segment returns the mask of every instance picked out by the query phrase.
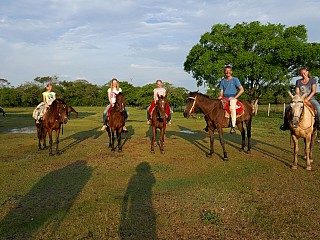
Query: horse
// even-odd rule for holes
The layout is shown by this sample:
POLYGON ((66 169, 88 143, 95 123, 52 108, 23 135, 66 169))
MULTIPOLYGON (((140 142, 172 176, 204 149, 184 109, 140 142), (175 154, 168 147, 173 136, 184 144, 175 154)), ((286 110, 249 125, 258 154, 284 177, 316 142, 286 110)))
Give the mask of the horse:
POLYGON ((73 107, 69 106, 67 106, 68 118, 69 119, 70 119, 71 113, 72 111, 75 115, 77 119, 78 117, 78 113, 73 107))
MULTIPOLYGON (((206 156, 211 157, 214 152, 214 130, 217 129, 219 136, 220 143, 222 147, 224 156, 223 158, 225 161, 228 160, 227 152, 225 146, 223 135, 223 128, 229 127, 230 121, 226 114, 226 110, 224 109, 224 105, 221 99, 210 99, 208 96, 198 92, 191 92, 188 97, 186 101, 186 106, 184 112, 184 117, 188 117, 192 116, 195 110, 198 109, 205 115, 205 119, 208 127, 210 138, 210 151, 206 156)), ((247 131, 247 153, 250 153, 251 149, 251 145, 250 141, 251 137, 251 129, 252 117, 253 109, 251 104, 247 101, 240 101, 243 105, 244 110, 243 114, 237 117, 236 121, 236 125, 241 133, 242 139, 242 145, 240 151, 244 151, 245 147, 245 131, 243 123, 245 123, 247 131)))
POLYGON ((306 96, 304 93, 302 96, 298 95, 294 95, 289 92, 291 98, 291 102, 290 104, 288 117, 289 121, 289 128, 291 132, 291 137, 294 143, 294 159, 293 164, 291 168, 293 169, 297 169, 298 155, 299 148, 298 145, 298 138, 304 138, 305 148, 306 165, 306 170, 311 170, 311 163, 313 162, 312 157, 312 151, 313 147, 317 134, 317 130, 315 126, 314 127, 315 121, 315 114, 311 106, 308 106, 306 102, 303 102, 306 96))
POLYGON ((150 119, 152 130, 151 150, 151 153, 154 153, 154 144, 156 139, 157 129, 161 130, 160 131, 160 151, 163 155, 164 151, 164 138, 166 130, 167 119, 168 117, 166 113, 166 96, 159 96, 158 94, 158 99, 157 103, 156 103, 150 119))
POLYGON ((122 92, 121 91, 118 95, 117 93, 116 101, 114 105, 110 111, 110 116, 106 118, 105 123, 109 138, 109 147, 111 147, 111 151, 115 153, 115 131, 117 136, 118 144, 118 153, 122 152, 121 138, 121 134, 123 130, 123 126, 125 125, 125 113, 126 115, 125 108, 125 98, 122 92))
POLYGON ((0 106, 0 113, 4 114, 2 115, 5 116, 6 116, 4 109, 0 106))
POLYGON ((41 147, 41 142, 42 140, 43 148, 46 148, 46 136, 48 132, 49 138, 49 155, 53 155, 52 152, 53 139, 52 138, 53 130, 55 130, 56 134, 56 146, 55 153, 59 155, 59 147, 58 149, 59 141, 59 137, 61 126, 62 124, 66 124, 68 121, 68 117, 67 106, 66 104, 63 100, 59 99, 55 99, 46 111, 43 117, 43 119, 39 120, 39 123, 36 123, 38 140, 38 145, 39 149, 43 149, 41 147))

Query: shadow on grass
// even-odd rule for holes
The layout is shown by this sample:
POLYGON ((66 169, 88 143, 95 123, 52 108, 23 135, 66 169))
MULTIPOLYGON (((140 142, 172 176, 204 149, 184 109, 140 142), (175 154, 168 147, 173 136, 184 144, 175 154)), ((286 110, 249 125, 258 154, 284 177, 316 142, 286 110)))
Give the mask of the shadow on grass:
MULTIPOLYGON (((35 184, 28 194, 22 197, 15 206, 15 207, 10 210, 0 223, 0 233, 1 239, 32 239, 34 234, 42 228, 50 232, 45 232, 45 235, 50 239, 54 234, 65 217, 76 198, 90 178, 92 174, 92 168, 87 166, 86 160, 79 160, 63 168, 54 171, 46 175, 35 184)), ((5 204, 13 200, 8 199, 5 204)))
POLYGON ((156 213, 153 207, 152 202, 152 188, 156 181, 155 177, 150 170, 150 165, 146 162, 141 162, 136 168, 136 174, 132 176, 129 182, 122 202, 121 209, 121 216, 119 228, 119 233, 120 239, 124 240, 131 239, 146 239, 153 240, 157 239, 156 226, 156 213))
POLYGON ((92 139, 96 139, 102 135, 103 133, 104 132, 100 131, 100 128, 93 128, 93 129, 76 133, 60 140, 59 144, 59 147, 63 145, 64 144, 60 145, 62 143, 65 141, 70 140, 74 140, 70 144, 62 148, 60 148, 60 152, 61 154, 66 151, 80 143, 92 137, 94 138, 92 139))

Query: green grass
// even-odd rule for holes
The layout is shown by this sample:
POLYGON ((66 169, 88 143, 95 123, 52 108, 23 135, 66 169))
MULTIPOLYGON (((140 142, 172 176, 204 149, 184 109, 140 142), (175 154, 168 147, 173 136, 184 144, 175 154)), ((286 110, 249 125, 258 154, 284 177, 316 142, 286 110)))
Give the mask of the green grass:
POLYGON ((167 128, 165 144, 165 154, 161 155, 158 147, 154 154, 150 154, 150 142, 151 132, 145 122, 145 111, 129 108, 130 115, 127 123, 128 131, 122 153, 112 153, 108 147, 107 132, 100 132, 103 107, 78 107, 79 119, 72 118, 64 128, 64 133, 60 139, 61 155, 49 157, 48 150, 37 150, 36 133, 22 133, 35 130, 34 122, 31 116, 33 108, 6 108, 7 117, 0 116, 0 239, 313 239, 318 239, 320 235, 319 225, 320 217, 320 176, 319 172, 320 148, 319 142, 315 144, 313 170, 306 171, 303 156, 303 140, 300 141, 299 169, 295 171, 290 169, 293 158, 293 143, 290 143, 290 134, 279 130, 282 116, 281 111, 272 113, 269 118, 262 110, 253 120, 252 145, 252 154, 239 152, 240 142, 240 135, 230 135, 227 128, 224 135, 229 158, 228 162, 222 161, 223 153, 217 136, 215 136, 215 153, 212 158, 206 158, 210 138, 201 130, 206 126, 203 118, 195 120, 182 118, 182 113, 175 112, 173 116, 173 125, 167 128), (180 130, 189 130, 195 134, 188 134, 180 130))

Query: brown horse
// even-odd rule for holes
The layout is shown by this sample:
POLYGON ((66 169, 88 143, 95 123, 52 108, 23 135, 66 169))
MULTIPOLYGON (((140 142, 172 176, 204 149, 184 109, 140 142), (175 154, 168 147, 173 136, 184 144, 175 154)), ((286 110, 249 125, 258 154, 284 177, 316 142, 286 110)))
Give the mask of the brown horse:
POLYGON ((5 116, 6 115, 4 110, 0 105, 0 113, 4 114, 2 115, 5 116))
POLYGON ((163 155, 164 151, 164 138, 166 129, 167 119, 168 117, 166 113, 166 96, 159 96, 158 94, 158 100, 153 111, 151 116, 151 120, 152 134, 153 134, 151 142, 151 153, 154 153, 154 144, 156 140, 156 136, 157 130, 158 128, 160 131, 160 150, 163 155))
POLYGON ((311 109, 304 101, 305 95, 299 96, 301 95, 292 95, 289 91, 289 94, 292 100, 291 101, 289 111, 289 127, 291 131, 291 137, 294 143, 294 159, 292 169, 297 169, 298 155, 299 148, 298 145, 298 139, 303 137, 305 144, 305 153, 306 161, 307 167, 306 165, 306 170, 311 170, 312 154, 313 145, 317 135, 317 130, 314 126, 315 122, 314 113, 311 109))
POLYGON ((78 113, 73 107, 69 106, 67 106, 68 118, 69 120, 72 112, 75 114, 76 118, 78 118, 78 113))
MULTIPOLYGON (((186 107, 184 111, 184 116, 188 117, 193 114, 196 109, 200 109, 203 114, 205 115, 205 119, 207 123, 208 128, 210 137, 210 151, 208 156, 212 156, 214 152, 214 130, 217 129, 218 131, 220 143, 222 147, 224 156, 223 159, 228 160, 227 152, 225 149, 223 134, 223 128, 229 127, 229 118, 226 117, 225 112, 222 101, 219 99, 211 99, 207 96, 198 92, 191 92, 186 102, 186 107)), ((244 107, 244 114, 240 116, 237 116, 236 125, 241 133, 242 139, 242 146, 240 150, 244 152, 245 144, 245 130, 243 124, 244 123, 246 124, 248 144, 247 145, 247 153, 250 153, 251 147, 250 138, 251 140, 251 130, 252 114, 253 110, 251 104, 247 101, 241 101, 244 107)))
POLYGON ((60 99, 55 99, 45 113, 42 120, 39 121, 39 123, 36 123, 38 139, 39 140, 38 145, 39 149, 41 149, 41 140, 45 149, 46 147, 46 138, 47 132, 49 135, 49 145, 50 143, 49 151, 49 155, 52 155, 52 149, 53 141, 52 137, 53 131, 54 129, 56 133, 56 146, 55 153, 59 155, 58 143, 59 145, 59 137, 61 126, 62 124, 66 124, 68 120, 68 117, 67 106, 64 102, 64 101, 60 99))
POLYGON ((110 116, 106 118, 106 122, 105 123, 109 138, 109 147, 111 147, 111 151, 115 153, 115 146, 114 142, 115 140, 115 136, 114 132, 116 132, 116 134, 118 142, 118 152, 122 152, 121 136, 122 130, 123 132, 123 127, 125 124, 125 99, 124 94, 120 92, 121 93, 117 94, 116 101, 114 105, 110 111, 110 116))

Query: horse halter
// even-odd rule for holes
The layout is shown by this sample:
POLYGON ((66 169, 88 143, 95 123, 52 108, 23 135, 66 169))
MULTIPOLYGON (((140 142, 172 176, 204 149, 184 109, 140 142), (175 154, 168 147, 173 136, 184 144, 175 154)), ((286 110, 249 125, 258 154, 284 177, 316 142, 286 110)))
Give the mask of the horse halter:
POLYGON ((196 102, 197 96, 197 95, 194 97, 188 97, 188 99, 193 99, 194 100, 192 106, 189 111, 189 115, 192 115, 194 112, 196 102))
MULTIPOLYGON (((299 116, 294 116, 296 115, 292 114, 292 119, 297 118, 299 119, 299 123, 303 118, 304 114, 304 105, 305 105, 303 101, 301 100, 297 101, 294 103, 298 103, 302 104, 301 111, 299 116)), ((292 107, 291 108, 292 110, 292 107)))

